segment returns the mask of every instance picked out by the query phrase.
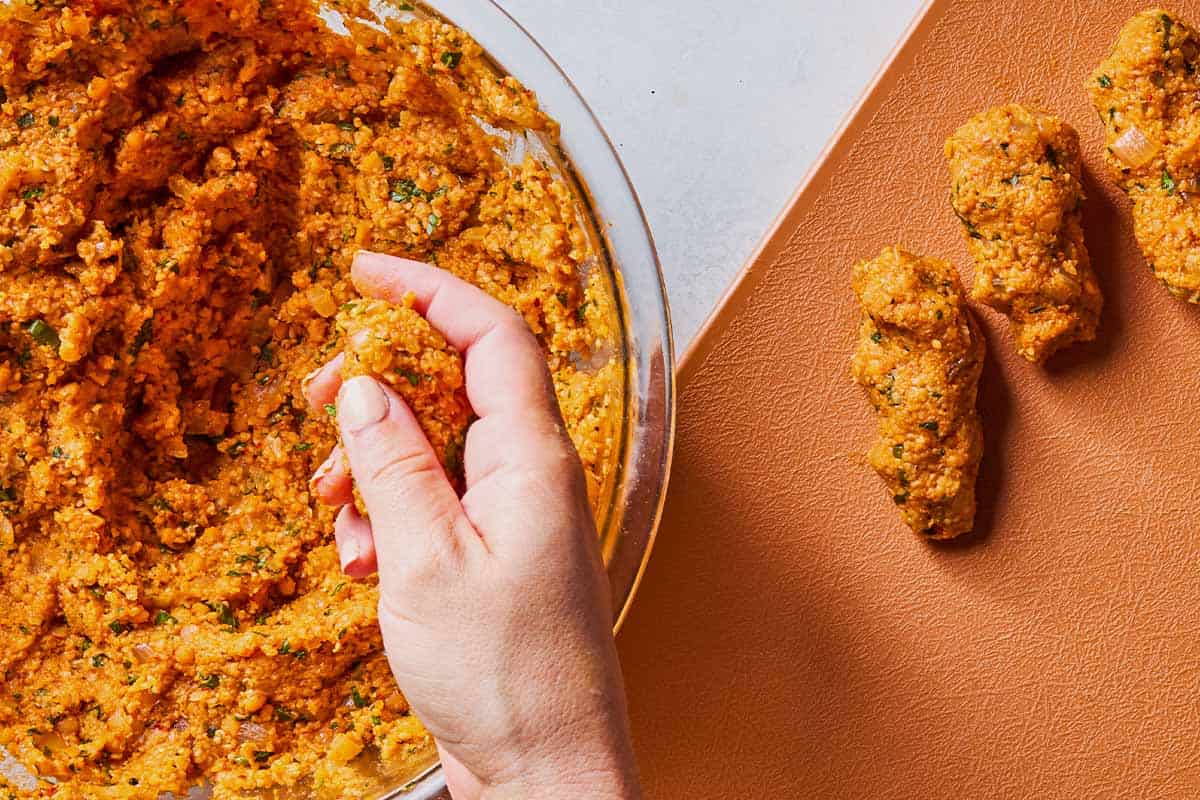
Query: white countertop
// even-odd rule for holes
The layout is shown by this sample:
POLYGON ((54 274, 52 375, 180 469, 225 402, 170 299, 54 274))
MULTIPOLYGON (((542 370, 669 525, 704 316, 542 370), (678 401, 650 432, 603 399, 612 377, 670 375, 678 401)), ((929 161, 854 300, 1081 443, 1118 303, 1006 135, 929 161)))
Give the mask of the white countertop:
POLYGON ((651 0, 635 3, 608 0, 498 0, 555 58, 580 89, 619 150, 647 212, 663 265, 681 355, 725 290, 916 13, 922 0, 758 0, 743 4, 702 0, 651 0))

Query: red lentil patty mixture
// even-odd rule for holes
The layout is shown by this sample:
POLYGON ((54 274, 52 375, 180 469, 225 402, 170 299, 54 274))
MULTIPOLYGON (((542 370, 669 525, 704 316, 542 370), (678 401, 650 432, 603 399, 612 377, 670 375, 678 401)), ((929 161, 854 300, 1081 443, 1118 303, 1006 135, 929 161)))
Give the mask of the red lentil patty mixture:
POLYGON ((375 620, 376 585, 342 578, 332 540, 332 512, 311 497, 307 480, 335 443, 334 408, 311 414, 300 395, 303 376, 343 350, 360 369, 379 369, 413 404, 452 474, 457 472, 469 409, 463 408, 461 361, 418 315, 402 306, 361 305, 347 277, 354 252, 367 248, 435 263, 519 309, 544 346, 566 419, 589 473, 595 503, 609 479, 621 364, 605 359, 612 313, 568 188, 532 158, 512 165, 496 129, 556 132, 529 91, 491 72, 476 45, 454 27, 405 17, 369 23, 366 9, 341 5, 351 36, 335 31, 303 0, 20 0, 0 8, 0 670, 0 745, 42 779, 32 792, 17 779, 0 780, 0 797, 153 798, 211 780, 217 799, 279 790, 282 796, 363 797, 368 773, 404 774, 430 755, 430 740, 389 676, 375 620))

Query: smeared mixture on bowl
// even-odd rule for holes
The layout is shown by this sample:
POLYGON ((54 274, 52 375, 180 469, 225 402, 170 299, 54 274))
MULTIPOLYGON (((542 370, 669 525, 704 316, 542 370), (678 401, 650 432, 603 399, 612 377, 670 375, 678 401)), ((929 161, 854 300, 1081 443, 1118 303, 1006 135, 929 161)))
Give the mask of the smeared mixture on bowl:
POLYGON ((217 799, 298 786, 301 796, 361 797, 379 772, 405 775, 430 757, 430 740, 388 675, 375 620, 376 586, 342 578, 332 543, 332 513, 309 494, 308 478, 334 444, 335 426, 305 409, 302 378, 342 349, 407 393, 452 474, 468 411, 459 406, 461 363, 410 309, 365 305, 347 281, 352 255, 361 248, 430 261, 483 288, 521 312, 544 346, 568 426, 584 459, 596 504, 611 477, 622 365, 607 354, 612 306, 601 271, 585 269, 592 255, 569 188, 534 159, 508 164, 499 130, 556 132, 529 91, 494 72, 462 31, 431 21, 358 24, 366 8, 341 5, 351 36, 336 33, 302 0, 93 0, 0 6, 0 621, 0 744, 44 780, 36 791, 60 798, 152 798, 211 780, 217 799), (391 352, 353 344, 350 333, 380 327, 391 352))

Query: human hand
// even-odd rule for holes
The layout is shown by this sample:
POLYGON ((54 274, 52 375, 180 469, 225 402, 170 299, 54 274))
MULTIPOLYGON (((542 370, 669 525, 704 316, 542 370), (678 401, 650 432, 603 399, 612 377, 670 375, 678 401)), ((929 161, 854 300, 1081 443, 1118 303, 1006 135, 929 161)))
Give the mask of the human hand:
POLYGON ((307 401, 317 410, 336 399, 342 444, 314 476, 314 490, 323 501, 341 507, 334 532, 345 573, 362 578, 378 570, 380 578, 379 620, 391 670, 413 709, 437 741, 449 787, 456 800, 640 798, 619 664, 612 632, 611 603, 581 464, 563 425, 541 348, 518 313, 438 267, 362 252, 354 261, 352 280, 363 295, 399 303, 411 291, 416 308, 464 357, 467 395, 478 418, 468 431, 464 455, 467 492, 459 499, 407 405, 393 390, 366 376, 341 383, 339 358, 319 370, 306 384, 307 401), (356 512, 346 461, 369 513, 369 522, 356 512))

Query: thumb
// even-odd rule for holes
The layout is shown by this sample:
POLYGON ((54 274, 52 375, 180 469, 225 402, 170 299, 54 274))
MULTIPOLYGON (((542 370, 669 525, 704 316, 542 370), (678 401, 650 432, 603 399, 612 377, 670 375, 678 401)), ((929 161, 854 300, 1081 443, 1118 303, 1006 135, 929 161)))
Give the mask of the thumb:
POLYGON ((389 584, 404 586, 403 575, 444 566, 447 557, 461 557, 468 546, 483 546, 422 429, 406 403, 395 393, 370 377, 362 376, 346 381, 339 392, 338 419, 344 449, 355 481, 369 514, 371 533, 384 592, 389 584))

